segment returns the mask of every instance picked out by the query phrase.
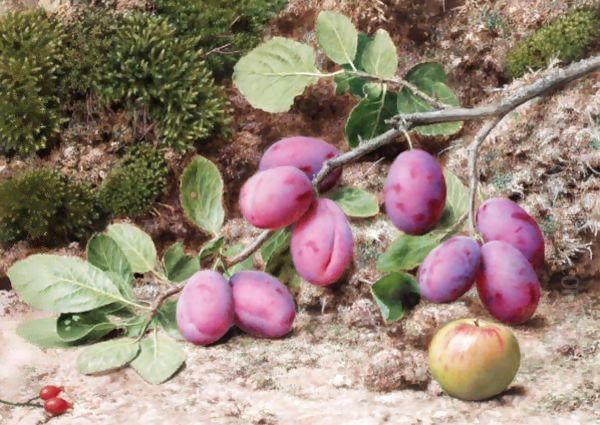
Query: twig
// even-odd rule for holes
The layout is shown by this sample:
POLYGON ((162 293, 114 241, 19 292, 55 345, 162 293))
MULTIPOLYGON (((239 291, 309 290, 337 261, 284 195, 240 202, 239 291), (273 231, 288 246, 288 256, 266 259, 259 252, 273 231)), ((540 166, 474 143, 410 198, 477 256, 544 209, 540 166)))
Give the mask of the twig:
POLYGON ((36 407, 40 408, 44 406, 43 405, 39 403, 33 403, 32 401, 36 399, 37 397, 29 400, 25 402, 12 402, 0 399, 0 404, 3 404, 14 407, 36 407))
POLYGON ((225 267, 229 268, 245 260, 258 250, 262 245, 274 232, 273 230, 265 230, 255 239, 241 252, 234 257, 230 258, 226 258, 224 261, 225 267))

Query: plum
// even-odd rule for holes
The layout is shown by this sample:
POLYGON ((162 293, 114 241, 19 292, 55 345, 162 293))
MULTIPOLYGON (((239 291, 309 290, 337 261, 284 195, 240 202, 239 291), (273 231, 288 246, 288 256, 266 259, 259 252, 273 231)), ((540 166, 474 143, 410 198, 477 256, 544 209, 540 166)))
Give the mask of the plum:
POLYGON ((275 230, 289 225, 297 221, 309 208, 314 198, 314 193, 308 177, 300 170, 291 166, 283 166, 257 172, 243 185, 240 195, 240 208, 243 216, 252 225, 259 228, 275 230))
MULTIPOLYGON (((339 155, 339 150, 332 145, 320 139, 300 136, 295 136, 282 139, 270 146, 265 152, 259 164, 259 169, 264 170, 284 165, 293 166, 301 170, 312 180, 322 167, 325 161, 339 155)), ((342 173, 342 168, 340 167, 335 169, 320 183, 319 188, 320 192, 325 192, 333 187, 339 179, 342 173)))
POLYGON ((233 292, 233 300, 236 325, 245 332, 258 337, 271 338, 277 338, 285 335, 291 331, 295 315, 295 304, 291 294, 285 286, 275 278, 267 273, 255 271, 241 271, 234 274, 229 281, 233 292))
POLYGON ((477 227, 485 242, 496 241, 502 241, 510 244, 519 250, 531 263, 535 269, 539 269, 543 263, 544 259, 544 240, 543 235, 539 227, 535 221, 527 212, 514 202, 505 198, 494 198, 483 203, 478 210, 476 218, 477 227))
POLYGON ((311 209, 293 226, 290 248, 294 265, 298 274, 310 283, 321 286, 332 284, 342 276, 351 262, 353 254, 353 236, 347 219, 343 212, 331 199, 319 199, 313 203, 311 209))
POLYGON ((197 272, 188 279, 177 303, 176 312, 177 325, 182 335, 187 341, 200 345, 206 345, 216 342, 230 329, 234 322, 234 313, 232 291, 228 283, 219 273, 209 270, 202 270, 197 272))
POLYGON ((425 233, 433 228, 441 217, 446 201, 446 186, 442 170, 437 160, 429 154, 421 150, 415 149, 401 153, 395 160, 389 171, 384 188, 384 199, 386 212, 395 226, 407 234, 418 235, 425 233))
POLYGON ((479 244, 471 238, 463 236, 456 236, 444 242, 429 253, 419 268, 418 273, 418 279, 421 295, 430 301, 440 303, 455 301, 472 287, 479 267, 481 254, 479 244))
POLYGON ((492 241, 484 244, 481 249, 481 265, 476 278, 477 290, 481 300, 488 312, 499 321, 509 324, 519 324, 528 320, 534 313, 537 307, 540 296, 540 284, 535 271, 533 267, 524 255, 517 249, 508 243, 500 241, 492 241))

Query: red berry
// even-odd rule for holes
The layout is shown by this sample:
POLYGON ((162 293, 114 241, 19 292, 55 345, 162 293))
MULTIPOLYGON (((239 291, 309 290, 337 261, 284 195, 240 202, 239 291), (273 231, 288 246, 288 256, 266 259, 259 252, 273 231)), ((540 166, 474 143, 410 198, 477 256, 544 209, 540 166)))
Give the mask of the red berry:
POLYGON ((45 411, 49 413, 54 416, 63 414, 65 411, 71 407, 70 403, 63 399, 58 397, 54 397, 49 399, 45 401, 44 406, 45 411))
POLYGON ((43 387, 40 391, 39 396, 42 400, 47 400, 58 396, 58 395, 62 390, 62 388, 52 385, 48 385, 43 387))

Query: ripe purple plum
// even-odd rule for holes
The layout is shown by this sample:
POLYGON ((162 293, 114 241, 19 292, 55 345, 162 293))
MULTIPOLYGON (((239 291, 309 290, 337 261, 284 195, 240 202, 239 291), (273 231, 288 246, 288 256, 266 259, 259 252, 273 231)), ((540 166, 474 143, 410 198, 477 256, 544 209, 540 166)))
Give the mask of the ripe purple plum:
POLYGON ((347 219, 344 213, 332 200, 326 199, 316 200, 307 214, 295 224, 292 232, 290 248, 294 265, 298 274, 310 283, 321 286, 329 285, 339 280, 351 262, 353 254, 353 236, 347 219))
POLYGON ((178 328, 186 340, 198 345, 206 345, 214 343, 224 336, 234 323, 234 313, 232 291, 228 283, 219 273, 209 270, 202 270, 197 272, 189 278, 177 302, 176 315, 178 328))
POLYGON ((478 243, 471 238, 463 236, 456 236, 444 242, 429 253, 419 268, 418 279, 421 295, 429 301, 437 303, 444 303, 454 301, 460 297, 472 287, 480 264, 480 248, 478 243))
POLYGON ((543 235, 539 227, 535 221, 526 211, 513 201, 505 198, 494 198, 483 203, 478 210, 476 218, 477 227, 485 242, 496 241, 502 241, 508 243, 518 249, 529 260, 536 270, 539 270, 544 261, 544 240, 543 235))
POLYGON ((389 171, 384 188, 384 198, 386 211, 392 222, 397 228, 408 234, 415 235, 423 234, 432 229, 438 222, 441 217, 446 201, 446 185, 442 170, 437 160, 425 151, 414 149, 402 153, 395 159, 389 171))
POLYGON ((257 172, 243 185, 240 195, 240 208, 243 216, 252 225, 259 228, 275 230, 289 225, 299 220, 309 208, 314 198, 314 194, 311 183, 306 175, 297 168, 290 166, 282 166, 257 172))
POLYGON ((266 273, 257 271, 241 271, 231 276, 230 283, 232 289, 236 325, 245 332, 258 337, 269 338, 276 338, 284 336, 291 331, 295 315, 295 304, 292 296, 286 287, 274 277, 266 273))
POLYGON ((509 324, 520 324, 531 318, 537 307, 540 296, 540 284, 535 271, 525 256, 517 249, 508 243, 500 241, 493 241, 484 244, 481 249, 481 266, 476 278, 478 292, 482 302, 490 314, 501 322, 509 324))
POLYGON ((438 331, 432 340, 429 349, 429 368, 433 377, 449 395, 465 400, 483 400, 494 396, 505 390, 513 380, 520 366, 520 351, 518 342, 511 330, 502 325, 477 319, 462 319, 448 323, 438 331))
MULTIPOLYGON (((262 158, 259 165, 259 170, 264 170, 286 165, 296 167, 305 173, 310 180, 319 172, 325 161, 339 155, 338 149, 332 145, 320 139, 301 136, 295 136, 282 139, 272 145, 267 149, 262 158)), ((333 187, 339 179, 342 173, 342 167, 334 169, 320 184, 319 189, 322 193, 333 187)))

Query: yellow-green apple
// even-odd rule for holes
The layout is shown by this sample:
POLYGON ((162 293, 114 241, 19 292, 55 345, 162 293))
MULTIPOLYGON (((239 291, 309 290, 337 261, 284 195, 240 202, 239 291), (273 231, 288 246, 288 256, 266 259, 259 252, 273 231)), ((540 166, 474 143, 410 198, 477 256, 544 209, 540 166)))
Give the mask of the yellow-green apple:
POLYGON ((511 330, 502 325, 477 319, 462 319, 448 323, 439 330, 431 341, 429 348, 429 368, 433 377, 449 395, 465 400, 483 400, 499 394, 507 388, 515 377, 520 364, 520 351, 518 342, 511 330))

